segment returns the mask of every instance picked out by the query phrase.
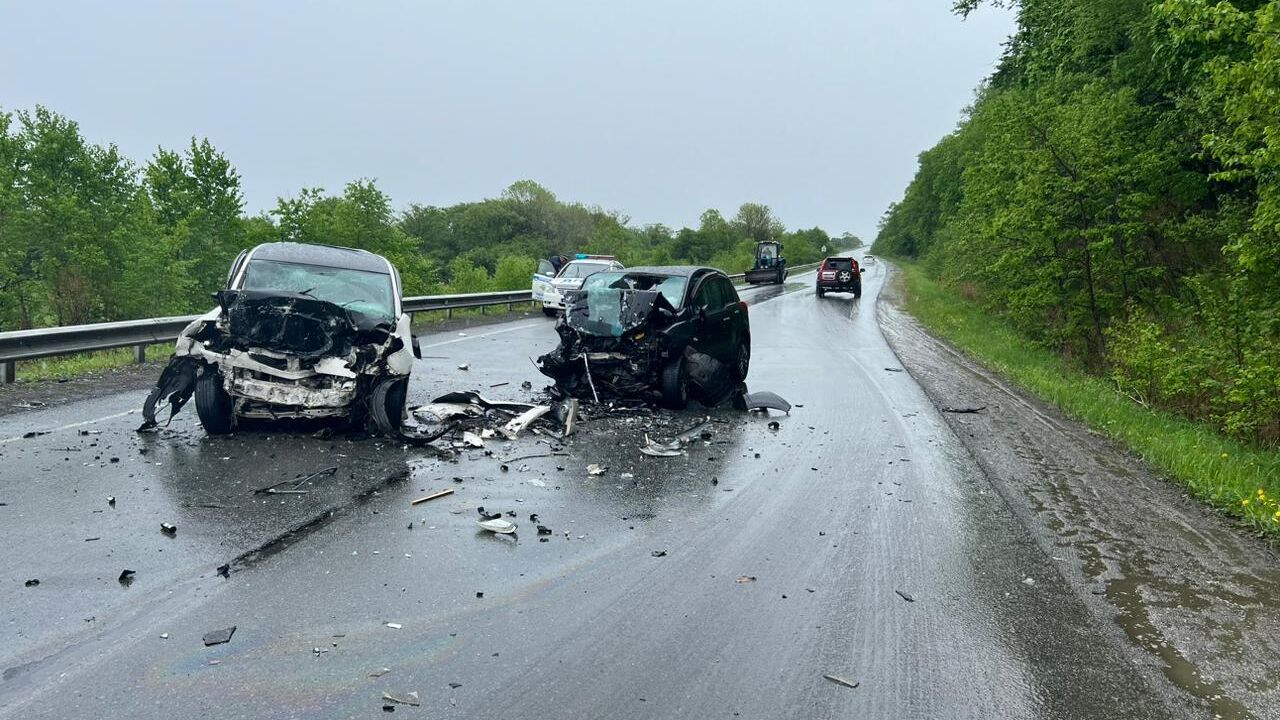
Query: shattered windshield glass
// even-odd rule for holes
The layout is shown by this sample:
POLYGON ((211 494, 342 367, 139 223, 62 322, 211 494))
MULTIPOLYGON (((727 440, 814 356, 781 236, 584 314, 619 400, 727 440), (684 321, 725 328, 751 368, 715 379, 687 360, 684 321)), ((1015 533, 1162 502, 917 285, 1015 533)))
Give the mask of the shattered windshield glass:
POLYGON ((688 279, 678 276, 649 275, 619 272, 596 273, 588 278, 568 314, 570 324, 593 334, 618 336, 646 320, 655 305, 678 309, 688 279))
POLYGON ((252 260, 249 264, 240 289, 297 293, 332 303, 355 312, 393 321, 393 287, 390 275, 365 271, 265 260, 252 260))

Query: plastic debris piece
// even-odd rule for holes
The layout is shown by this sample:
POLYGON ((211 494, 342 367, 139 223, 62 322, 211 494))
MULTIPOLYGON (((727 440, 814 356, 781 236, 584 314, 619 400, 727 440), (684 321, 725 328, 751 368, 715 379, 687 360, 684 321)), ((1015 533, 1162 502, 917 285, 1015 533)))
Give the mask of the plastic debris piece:
POLYGON ((446 489, 412 500, 410 505, 416 505, 453 494, 455 491, 451 488, 446 489))
POLYGON ((748 576, 744 575, 737 578, 735 582, 739 584, 742 584, 754 582, 757 580, 757 576, 748 576))
POLYGON ((535 421, 551 411, 551 407, 543 405, 544 406, 535 406, 525 411, 502 427, 500 431, 507 439, 514 439, 527 427, 535 421))
POLYGON ((553 531, 547 527, 543 525, 537 525, 537 534, 540 536, 548 536, 553 534, 553 531))
POLYGON ((169 639, 169 633, 165 632, 167 633, 161 633, 158 638, 165 640, 169 639))
POLYGON ((658 558, 665 557, 667 554, 665 550, 655 550, 651 552, 651 557, 658 558))
POLYGON ((30 579, 24 582, 24 587, 37 587, 40 583, 40 579, 30 579))
POLYGON ((885 371, 899 373, 904 371, 902 368, 886 367, 884 369, 885 371))
POLYGON ((115 507, 116 503, 116 499, 114 496, 110 496, 107 498, 107 502, 110 507, 115 507))
POLYGON ((418 692, 414 691, 397 695, 384 691, 382 696, 384 700, 393 703, 414 706, 420 706, 420 701, 418 692))
POLYGON ((855 689, 861 684, 855 681, 851 681, 840 677, 828 674, 824 674, 823 677, 827 680, 847 688, 855 689))
POLYGON ((766 410, 771 409, 780 411, 788 414, 793 405, 773 392, 763 391, 765 392, 751 393, 746 395, 744 399, 748 410, 766 410))
POLYGON ((478 435, 469 431, 464 431, 462 442, 466 447, 480 448, 484 448, 484 440, 478 435))
POLYGON ((546 482, 536 478, 532 478, 527 481, 532 485, 539 487, 546 487, 546 482))
POLYGON ((517 528, 516 524, 503 519, 477 520, 477 524, 484 530, 498 534, 511 534, 516 532, 517 528))
POLYGON ((772 431, 776 431, 780 430, 781 424, 775 420, 768 423, 768 429, 772 431))
POLYGON ((225 578, 229 578, 230 565, 228 563, 220 566, 216 569, 216 573, 220 576, 225 578))
POLYGON ((126 587, 132 584, 136 573, 134 570, 126 569, 121 571, 120 575, 118 577, 118 582, 122 585, 126 587))
POLYGON ((521 383, 521 388, 525 390, 531 390, 533 386, 531 381, 526 380, 521 383))
POLYGON ((203 637, 203 645, 208 646, 229 643, 237 628, 235 625, 230 627, 206 633, 203 637))
POLYGON ((171 537, 176 535, 177 529, 176 525, 166 522, 161 524, 161 532, 171 537))
POLYGON ((390 672, 392 670, 389 668, 383 667, 369 673, 369 677, 377 678, 390 672))
POLYGON ((448 683, 450 689, 456 689, 462 687, 462 683, 453 682, 448 683))
POLYGON ((383 624, 390 629, 400 629, 403 627, 402 624, 392 622, 388 622, 383 624))
POLYGON ((463 371, 469 371, 470 367, 469 363, 462 363, 457 366, 457 369, 463 371))
POLYGON ((908 602, 915 602, 914 598, 909 594, 901 590, 895 589, 895 593, 899 595, 902 599, 908 602))
POLYGON ((641 447, 641 452, 647 456, 667 458, 681 456, 683 452, 678 441, 664 444, 655 442, 646 434, 645 437, 645 445, 641 447))
POLYGON ((586 469, 589 476, 598 476, 602 475, 607 471, 607 467, 596 463, 593 463, 588 465, 586 469))
POLYGON ((579 400, 576 398, 570 398, 564 405, 564 419, 563 421, 564 429, 561 437, 567 437, 573 434, 576 430, 576 425, 579 408, 579 400))

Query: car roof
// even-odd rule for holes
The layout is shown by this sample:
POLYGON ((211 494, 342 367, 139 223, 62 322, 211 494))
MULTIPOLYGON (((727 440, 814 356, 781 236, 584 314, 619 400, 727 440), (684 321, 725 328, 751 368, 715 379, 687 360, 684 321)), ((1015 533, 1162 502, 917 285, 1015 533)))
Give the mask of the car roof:
POLYGON ((286 242, 260 244, 252 252, 252 259, 257 259, 297 263, 386 274, 391 274, 392 270, 389 261, 379 255, 363 250, 326 245, 286 242))
POLYGON ((662 275, 684 277, 690 277, 706 272, 724 274, 715 268, 703 266, 641 266, 624 269, 626 274, 641 274, 662 275))

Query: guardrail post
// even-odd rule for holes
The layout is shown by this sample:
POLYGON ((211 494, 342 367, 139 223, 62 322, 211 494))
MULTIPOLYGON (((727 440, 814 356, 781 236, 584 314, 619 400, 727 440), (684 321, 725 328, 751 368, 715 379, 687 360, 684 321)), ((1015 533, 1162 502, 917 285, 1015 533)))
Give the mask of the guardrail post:
POLYGON ((146 344, 139 344, 134 346, 133 352, 135 363, 142 364, 146 362, 146 344))
POLYGON ((482 315, 486 314, 486 306, 482 305, 479 308, 482 315))
POLYGON ((507 302, 508 308, 508 313, 514 312, 514 302, 509 302, 508 304, 507 302))
POLYGON ((8 361, 0 363, 0 383, 7 384, 12 383, 16 381, 16 361, 8 361))
POLYGON ((451 308, 447 308, 446 311, 446 318, 448 319, 452 319, 453 315, 453 309, 451 308))

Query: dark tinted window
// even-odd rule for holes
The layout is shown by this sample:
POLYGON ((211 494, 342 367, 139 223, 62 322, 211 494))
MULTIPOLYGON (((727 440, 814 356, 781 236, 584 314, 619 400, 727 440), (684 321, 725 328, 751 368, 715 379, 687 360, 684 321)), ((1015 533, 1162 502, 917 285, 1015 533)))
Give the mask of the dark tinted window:
POLYGON ((713 278, 708 278, 703 279, 699 284, 695 294, 694 301, 694 306, 708 310, 716 309, 722 305, 721 294, 713 278))
POLYGON ((739 298, 732 284, 727 278, 722 277, 718 277, 714 279, 720 290, 721 296, 723 304, 735 304, 739 302, 739 298))
POLYGON ((846 258, 829 258, 826 262, 828 269, 839 271, 850 270, 853 268, 853 260, 846 258))

